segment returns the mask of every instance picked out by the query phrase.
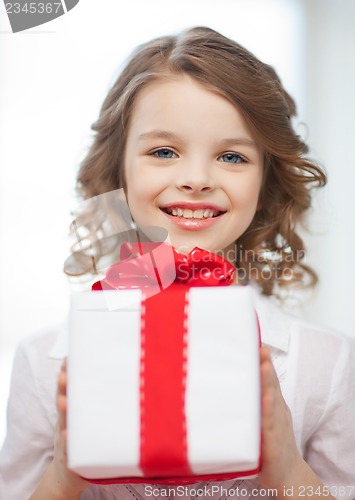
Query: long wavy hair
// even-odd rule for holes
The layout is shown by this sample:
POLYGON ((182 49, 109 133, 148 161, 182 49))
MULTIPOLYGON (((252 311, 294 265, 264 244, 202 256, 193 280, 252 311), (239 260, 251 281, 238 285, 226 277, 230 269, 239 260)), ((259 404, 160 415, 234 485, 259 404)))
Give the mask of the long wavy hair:
MULTIPOLYGON (((186 74, 213 91, 223 96, 241 112, 257 142, 264 152, 264 173, 258 208, 252 223, 236 242, 236 264, 240 275, 247 280, 254 280, 261 286, 263 294, 269 295, 283 287, 293 284, 312 286, 318 281, 315 272, 303 263, 304 244, 296 229, 311 204, 310 189, 325 185, 326 177, 321 168, 305 156, 308 151, 307 146, 293 129, 291 120, 296 114, 295 103, 283 87, 279 78, 272 67, 262 62, 240 45, 208 27, 196 27, 184 31, 176 36, 166 36, 155 39, 138 47, 117 79, 104 101, 98 120, 93 124, 94 138, 87 155, 81 164, 77 179, 77 192, 82 198, 87 199, 120 188, 125 188, 124 167, 123 163, 126 140, 135 99, 141 90, 152 82, 165 76, 186 74)), ((93 218, 89 209, 80 214, 81 224, 93 239, 104 239, 104 216, 93 218)), ((106 245, 95 245, 96 261, 111 249, 106 245)))

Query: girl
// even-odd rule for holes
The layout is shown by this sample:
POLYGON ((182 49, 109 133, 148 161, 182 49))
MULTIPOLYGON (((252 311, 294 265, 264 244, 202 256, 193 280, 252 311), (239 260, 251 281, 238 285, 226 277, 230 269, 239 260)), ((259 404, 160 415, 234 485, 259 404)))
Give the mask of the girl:
MULTIPOLYGON (((262 63, 238 44, 207 28, 194 28, 175 36, 159 38, 139 47, 108 94, 95 127, 95 139, 78 175, 78 186, 81 196, 88 198, 123 187, 133 219, 141 226, 158 226, 168 231, 172 245, 185 254, 196 246, 221 254, 237 267, 236 286, 246 282, 254 283, 255 306, 260 320, 263 345, 261 356, 262 396, 262 469, 257 479, 206 483, 185 487, 146 487, 142 485, 91 485, 68 469, 66 462, 66 369, 59 359, 66 355, 61 342, 66 334, 46 333, 24 343, 16 355, 9 407, 9 431, 1 456, 0 488, 3 499, 140 499, 153 496, 197 496, 220 498, 236 497, 273 498, 355 498, 355 435, 352 430, 355 413, 355 346, 349 339, 307 324, 279 310, 267 296, 278 295, 290 285, 315 285, 315 273, 302 263, 305 248, 295 228, 310 206, 310 187, 325 185, 325 174, 304 155, 308 149, 292 129, 291 119, 295 114, 295 106, 272 68, 262 63), (54 381, 59 370, 58 388, 54 381)), ((91 233, 104 235, 105 221, 95 224, 88 214, 83 214, 81 221, 91 233)))

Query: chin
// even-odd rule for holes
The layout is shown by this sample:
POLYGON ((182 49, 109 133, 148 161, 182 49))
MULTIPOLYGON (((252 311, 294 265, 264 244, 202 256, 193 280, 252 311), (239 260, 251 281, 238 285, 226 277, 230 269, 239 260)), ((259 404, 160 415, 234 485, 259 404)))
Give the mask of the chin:
POLYGON ((219 251, 220 254, 219 248, 218 248, 214 245, 212 245, 207 242, 199 241, 197 238, 192 241, 179 241, 172 239, 170 243, 176 250, 185 255, 192 251, 195 247, 201 248, 202 249, 214 253, 219 251))
POLYGON ((189 253, 192 249, 199 245, 195 242, 196 243, 183 243, 183 242, 171 239, 168 238, 167 243, 168 243, 174 247, 177 251, 185 255, 189 253))

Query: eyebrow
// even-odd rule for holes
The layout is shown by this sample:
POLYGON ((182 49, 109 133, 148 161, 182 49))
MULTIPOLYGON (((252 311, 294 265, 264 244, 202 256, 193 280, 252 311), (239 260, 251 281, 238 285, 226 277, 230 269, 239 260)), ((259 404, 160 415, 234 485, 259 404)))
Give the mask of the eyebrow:
MULTIPOLYGON (((138 136, 138 140, 141 141, 148 139, 153 139, 158 138, 170 140, 175 140, 183 142, 183 138, 179 135, 169 131, 161 130, 152 130, 152 131, 141 134, 138 136)), ((222 147, 225 147, 235 145, 244 145, 256 148, 258 147, 256 143, 253 140, 246 137, 239 137, 237 138, 229 138, 221 140, 218 144, 222 147)))
POLYGON ((138 140, 144 140, 149 139, 160 138, 172 140, 178 140, 182 143, 183 138, 180 136, 172 132, 161 130, 155 130, 142 134, 138 136, 138 140))
POLYGON ((254 140, 245 137, 242 137, 238 138, 230 138, 221 140, 219 143, 221 146, 226 147, 236 145, 242 145, 249 146, 254 148, 258 148, 258 147, 257 143, 253 141, 254 140))

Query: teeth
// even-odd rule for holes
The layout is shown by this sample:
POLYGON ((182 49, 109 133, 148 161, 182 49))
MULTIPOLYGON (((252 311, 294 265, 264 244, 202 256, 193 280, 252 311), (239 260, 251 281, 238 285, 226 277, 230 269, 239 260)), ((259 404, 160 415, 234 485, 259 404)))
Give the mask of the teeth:
POLYGON ((202 219, 203 217, 203 210, 201 209, 197 209, 199 210, 195 210, 193 214, 193 217, 198 219, 202 219))
POLYGON ((196 219, 211 218, 219 214, 220 212, 209 209, 199 209, 192 211, 194 210, 188 209, 183 209, 178 207, 170 209, 166 209, 166 211, 170 214, 174 216, 183 217, 188 219, 192 218, 196 219))
POLYGON ((205 209, 203 212, 203 216, 206 218, 211 218, 219 213, 210 209, 205 209))
POLYGON ((182 214, 184 218, 191 218, 193 217, 193 213, 194 213, 192 210, 188 209, 184 209, 182 214))

